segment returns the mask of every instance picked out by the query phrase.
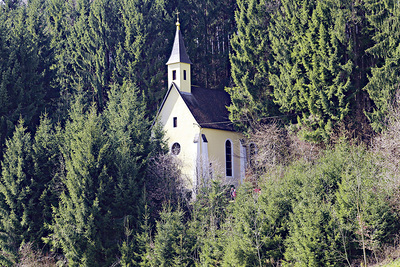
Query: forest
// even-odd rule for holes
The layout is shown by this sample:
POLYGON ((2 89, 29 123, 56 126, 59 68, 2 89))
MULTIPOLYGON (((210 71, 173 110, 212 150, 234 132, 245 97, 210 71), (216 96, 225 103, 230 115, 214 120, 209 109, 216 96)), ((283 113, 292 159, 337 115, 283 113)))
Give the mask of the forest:
POLYGON ((392 0, 49 0, 0 0, 0 266, 371 266, 400 256, 400 3, 392 0), (167 60, 172 48, 178 11, 186 47, 192 63, 192 83, 207 88, 227 91, 231 98, 230 121, 258 148, 245 181, 238 189, 234 201, 229 195, 230 188, 221 176, 200 185, 196 197, 190 196, 183 186, 184 182, 175 158, 169 154, 160 127, 152 122, 167 90, 167 60))

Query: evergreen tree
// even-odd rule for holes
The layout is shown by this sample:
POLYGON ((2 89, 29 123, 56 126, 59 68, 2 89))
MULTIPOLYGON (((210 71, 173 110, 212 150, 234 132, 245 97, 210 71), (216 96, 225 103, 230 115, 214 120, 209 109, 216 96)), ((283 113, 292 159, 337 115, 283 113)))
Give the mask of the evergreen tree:
POLYGON ((118 31, 120 29, 117 17, 118 8, 115 1, 101 0, 92 1, 84 0, 78 0, 76 3, 76 9, 77 15, 68 43, 69 54, 72 59, 71 65, 73 70, 72 75, 72 88, 79 88, 86 96, 88 102, 95 101, 101 111, 104 108, 106 97, 112 78, 112 70, 114 69, 115 45, 118 41, 119 36, 118 31))
POLYGON ((50 43, 49 47, 54 54, 54 61, 51 67, 55 72, 54 86, 58 88, 60 100, 53 103, 56 112, 52 116, 56 117, 60 121, 64 121, 68 114, 68 109, 72 101, 74 72, 72 67, 73 57, 69 43, 74 23, 78 17, 72 1, 52 0, 46 2, 45 16, 46 18, 46 30, 50 38, 50 43))
POLYGON ((345 29, 340 18, 345 19, 335 13, 341 3, 309 0, 311 1, 282 1, 282 11, 278 12, 270 32, 271 46, 273 50, 274 63, 270 78, 274 91, 275 102, 280 106, 281 111, 298 113, 298 123, 303 127, 302 131, 305 138, 313 140, 327 140, 335 124, 343 120, 349 112, 350 104, 349 97, 353 91, 350 77, 353 67, 353 62, 345 57, 347 42, 341 37, 345 35, 345 29))
POLYGON ((59 158, 61 156, 60 147, 62 140, 61 131, 60 127, 54 127, 46 114, 41 119, 40 124, 35 134, 32 149, 34 169, 35 185, 33 196, 34 208, 34 213, 41 215, 35 217, 34 235, 37 246, 38 247, 43 247, 43 243, 42 239, 49 235, 48 227, 47 226, 51 224, 53 218, 52 213, 52 207, 57 207, 58 203, 58 198, 61 193, 60 182, 56 172, 61 169, 59 158))
POLYGON ((285 213, 288 212, 281 204, 282 210, 278 211, 273 211, 267 202, 277 200, 269 198, 272 196, 277 197, 273 194, 268 194, 273 190, 266 188, 262 188, 261 191, 253 190, 252 185, 246 184, 239 189, 235 202, 231 208, 231 217, 227 219, 224 226, 226 233, 225 247, 222 266, 273 266, 282 255, 280 250, 283 246, 279 228, 279 219, 284 220, 285 213), (281 218, 279 216, 274 218, 275 214, 280 214, 281 218))
POLYGON ((215 266, 222 261, 225 243, 224 232, 222 227, 229 212, 228 208, 229 200, 227 196, 227 186, 223 186, 217 179, 209 185, 204 185, 200 188, 195 201, 193 204, 192 216, 189 226, 192 232, 196 233, 196 249, 195 254, 198 258, 198 264, 202 266, 215 266))
POLYGON ((46 224, 50 223, 52 219, 51 212, 51 205, 56 205, 57 200, 52 181, 58 159, 58 141, 47 117, 43 117, 37 131, 33 144, 29 134, 21 121, 16 128, 13 138, 6 142, 7 147, 2 165, 2 178, 0 186, 1 204, 0 228, 6 238, 1 244, 1 249, 8 253, 10 261, 15 261, 17 257, 20 246, 25 243, 30 243, 34 249, 43 248, 43 243, 42 238, 47 236, 46 224))
POLYGON ((185 224, 184 225, 183 218, 184 214, 180 206, 176 211, 172 211, 171 207, 168 207, 160 214, 161 218, 157 223, 157 233, 154 238, 154 259, 152 264, 155 266, 184 266, 193 265, 193 260, 191 256, 191 251, 194 244, 194 232, 190 235, 185 224))
POLYGON ((12 138, 6 141, 6 149, 4 159, 2 162, 2 173, 0 185, 0 229, 1 233, 0 248, 2 252, 0 258, 2 264, 7 265, 15 264, 17 260, 18 250, 21 244, 33 241, 37 237, 36 228, 33 224, 36 217, 41 215, 33 213, 37 200, 33 197, 36 193, 36 182, 33 177, 32 143, 30 134, 25 131, 27 130, 23 125, 23 121, 20 120, 12 138))
POLYGON ((382 246, 384 242, 388 242, 397 231, 398 224, 396 214, 391 211, 390 204, 386 201, 389 197, 387 193, 387 186, 377 186, 384 184, 381 176, 383 172, 366 149, 359 148, 354 150, 346 159, 346 164, 342 170, 342 179, 336 192, 337 201, 334 207, 337 213, 337 217, 340 223, 341 234, 346 241, 345 245, 346 253, 351 260, 351 252, 356 250, 360 251, 357 256, 363 256, 364 265, 367 265, 366 257, 372 253, 376 253, 382 246))
POLYGON ((231 41, 232 51, 230 55, 230 60, 232 68, 231 73, 234 84, 234 86, 226 89, 230 95, 232 100, 232 104, 228 109, 230 113, 230 119, 244 130, 253 124, 259 122, 260 118, 277 114, 277 108, 273 101, 273 92, 268 79, 269 63, 274 60, 271 56, 271 45, 268 34, 270 21, 277 8, 274 1, 244 0, 237 0, 238 9, 235 12, 235 19, 237 26, 237 33, 233 35, 231 41))
MULTIPOLYGON (((144 181, 148 158, 157 153, 157 148, 152 145, 151 138, 150 123, 146 118, 146 104, 138 96, 138 91, 134 85, 130 82, 126 82, 121 86, 114 85, 109 92, 109 101, 105 111, 106 133, 108 136, 113 159, 112 163, 108 166, 110 173, 115 180, 113 187, 115 198, 112 204, 113 209, 112 213, 114 218, 120 218, 122 222, 126 216, 129 216, 133 230, 137 231, 139 223, 137 219, 141 217, 143 204, 142 195, 144 188, 144 181)), ((116 235, 122 238, 123 225, 117 225, 115 231, 116 235)))
POLYGON ((82 98, 78 98, 71 111, 70 118, 65 127, 64 142, 62 149, 63 160, 65 165, 65 175, 62 179, 65 189, 61 194, 58 208, 54 209, 51 240, 54 246, 62 249, 70 266, 84 265, 89 266, 108 265, 115 260, 118 237, 114 235, 114 224, 112 215, 113 195, 113 177, 108 175, 108 167, 111 161, 109 140, 104 133, 104 126, 102 118, 97 114, 96 107, 92 106, 89 110, 85 110, 80 102, 82 98))
POLYGON ((31 1, 28 6, 22 5, 15 9, 5 9, 6 13, 1 16, 3 22, 2 31, 5 34, 2 41, 3 60, 0 66, 0 94, 2 107, 0 109, 0 144, 3 144, 5 139, 11 134, 14 126, 21 115, 30 131, 34 131, 39 121, 40 113, 44 111, 46 105, 45 100, 50 98, 53 75, 50 69, 52 58, 48 45, 49 40, 44 32, 43 19, 40 12, 42 6, 40 1, 31 1))
POLYGON ((190 59, 193 63, 192 68, 192 78, 193 84, 212 89, 222 89, 230 84, 230 64, 229 59, 230 45, 229 41, 235 30, 234 12, 236 7, 236 0, 212 1, 186 0, 188 1, 180 1, 173 6, 171 11, 176 10, 181 12, 179 15, 182 26, 181 27, 190 59))
POLYGON ((373 111, 368 114, 368 118, 371 120, 372 126, 376 131, 381 131, 384 127, 384 118, 387 116, 390 105, 398 91, 400 80, 400 22, 399 18, 400 14, 400 7, 398 2, 394 1, 382 1, 368 0, 365 4, 367 11, 367 17, 375 32, 373 36, 374 44, 368 51, 371 55, 375 57, 376 63, 372 69, 368 84, 365 88, 375 105, 373 111))
POLYGON ((172 17, 166 12, 166 1, 130 0, 123 0, 121 3, 121 8, 120 12, 122 16, 121 23, 124 31, 121 34, 122 39, 117 49, 115 76, 121 85, 124 78, 131 80, 137 86, 141 93, 147 97, 147 104, 150 114, 155 112, 167 89, 166 76, 166 68, 165 64, 169 55, 171 47, 168 42, 173 40, 173 26, 172 17))

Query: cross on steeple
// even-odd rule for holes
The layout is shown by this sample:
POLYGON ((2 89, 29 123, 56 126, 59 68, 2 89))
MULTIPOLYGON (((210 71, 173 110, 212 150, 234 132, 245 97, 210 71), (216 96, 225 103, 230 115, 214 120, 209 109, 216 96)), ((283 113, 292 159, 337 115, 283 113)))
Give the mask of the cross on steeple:
POLYGON ((179 30, 180 28, 179 16, 180 12, 178 10, 174 13, 177 15, 177 20, 176 25, 178 28, 179 30))

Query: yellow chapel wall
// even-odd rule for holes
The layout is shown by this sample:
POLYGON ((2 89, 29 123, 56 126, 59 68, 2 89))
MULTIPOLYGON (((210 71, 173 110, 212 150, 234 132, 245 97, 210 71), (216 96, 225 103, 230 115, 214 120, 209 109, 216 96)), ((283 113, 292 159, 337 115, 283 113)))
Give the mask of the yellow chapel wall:
MULTIPOLYGON (((241 167, 240 139, 243 139, 243 135, 236 132, 205 128, 203 128, 201 133, 205 135, 208 141, 208 149, 209 159, 213 164, 217 168, 220 170, 219 173, 224 179, 227 184, 239 185, 240 184, 242 172, 241 167), (225 143, 228 139, 232 142, 233 148, 233 177, 226 177, 225 164, 225 143)), ((246 160, 243 157, 242 160, 246 160)))
POLYGON ((172 146, 175 142, 179 143, 181 147, 181 152, 176 156, 182 165, 181 171, 184 177, 187 181, 187 188, 192 190, 194 183, 193 179, 197 157, 197 143, 194 143, 194 137, 198 134, 200 129, 190 111, 179 94, 176 88, 172 88, 159 114, 159 121, 163 126, 165 133, 165 140, 166 138, 170 151, 172 146), (173 118, 177 117, 177 128, 173 127, 173 118))

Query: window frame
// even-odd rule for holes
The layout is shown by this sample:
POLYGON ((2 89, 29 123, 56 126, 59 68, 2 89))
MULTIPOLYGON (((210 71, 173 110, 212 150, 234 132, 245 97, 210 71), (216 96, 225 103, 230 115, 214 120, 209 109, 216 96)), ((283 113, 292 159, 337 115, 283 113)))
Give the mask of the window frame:
POLYGON ((171 147, 170 151, 172 155, 176 156, 180 154, 181 150, 181 146, 178 142, 174 142, 171 146, 171 147), (177 146, 175 149, 174 146, 177 146), (174 152, 175 151, 177 152, 174 152))
POLYGON ((234 170, 233 151, 233 143, 231 139, 226 139, 224 144, 225 158, 225 176, 228 177, 234 177, 234 170), (230 147, 230 151, 228 151, 228 147, 227 145, 229 141, 230 147), (229 166, 230 164, 230 168, 229 166))

